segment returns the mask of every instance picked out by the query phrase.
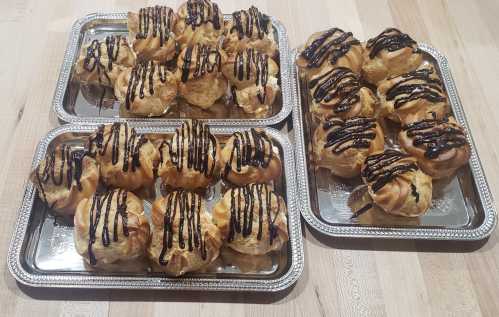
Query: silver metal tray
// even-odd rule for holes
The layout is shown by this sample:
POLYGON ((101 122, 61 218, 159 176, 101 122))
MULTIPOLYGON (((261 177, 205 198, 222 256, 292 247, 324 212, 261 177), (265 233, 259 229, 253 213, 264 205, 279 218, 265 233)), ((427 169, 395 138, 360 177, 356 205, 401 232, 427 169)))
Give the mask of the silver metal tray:
MULTIPOLYGON (((155 118, 136 118, 120 116, 120 107, 119 102, 115 101, 111 91, 107 93, 102 107, 98 106, 102 92, 72 81, 72 74, 73 66, 79 55, 82 44, 90 42, 95 39, 101 39, 110 34, 119 34, 127 37, 127 13, 92 13, 76 21, 72 28, 53 99, 53 108, 60 121, 64 123, 86 124, 115 122, 116 121, 132 121, 139 125, 156 125, 161 124, 176 125, 181 124, 183 119, 196 117, 202 120, 209 120, 211 125, 224 126, 273 126, 285 120, 292 111, 292 88, 290 58, 290 52, 286 30, 281 22, 272 17, 272 22, 279 49, 280 80, 281 94, 276 99, 268 117, 264 118, 252 118, 244 114, 233 105, 216 104, 208 110, 202 110, 183 102, 182 107, 177 107, 163 117, 155 118)), ((231 19, 232 15, 224 15, 225 20, 231 19)))
MULTIPOLYGON (((309 156, 311 144, 312 123, 308 111, 310 98, 305 83, 296 66, 291 69, 295 78, 293 119, 296 147, 296 152, 298 187, 298 200, 302 215, 311 227, 324 234, 336 237, 411 239, 460 240, 478 240, 489 236, 495 228, 497 220, 493 199, 481 165, 449 67, 447 59, 433 47, 425 44, 419 44, 419 48, 423 51, 425 60, 436 65, 444 83, 455 119, 467 130, 467 137, 471 147, 471 157, 469 164, 460 169, 455 177, 446 182, 434 182, 432 207, 425 215, 414 219, 402 217, 391 216, 381 211, 371 216, 368 220, 351 219, 352 213, 349 203, 350 194, 358 189, 361 181, 345 181, 331 175, 328 170, 317 170, 309 156)), ((292 53, 294 63, 298 53, 296 49, 292 53)))
MULTIPOLYGON (((170 278, 160 273, 152 272, 145 261, 135 263, 130 267, 112 267, 105 271, 95 271, 85 266, 83 261, 74 248, 72 225, 52 215, 38 197, 38 193, 31 181, 27 181, 24 196, 15 227, 8 254, 8 267, 12 275, 21 283, 35 287, 104 288, 206 290, 220 290, 274 292, 286 289, 294 284, 302 273, 304 262, 300 217, 296 201, 296 190, 293 153, 292 147, 287 137, 277 130, 265 128, 266 132, 272 137, 281 154, 284 172, 282 178, 274 182, 274 187, 286 201, 288 209, 288 223, 289 241, 280 251, 265 257, 251 257, 251 267, 245 266, 244 261, 240 264, 236 261, 227 262, 231 255, 227 249, 223 251, 224 255, 202 272, 191 273, 179 278, 170 278)), ((74 146, 82 145, 85 137, 95 130, 96 125, 64 125, 53 130, 39 142, 33 161, 33 169, 43 159, 48 148, 61 143, 70 143, 74 146)), ((142 133, 171 135, 176 127, 138 127, 137 131, 142 133)), ((208 210, 220 198, 220 184, 211 188, 206 195, 208 210)), ((243 129, 214 127, 210 130, 219 137, 222 143, 234 132, 243 129)), ((146 200, 144 204, 146 214, 150 213, 151 204, 146 200)))

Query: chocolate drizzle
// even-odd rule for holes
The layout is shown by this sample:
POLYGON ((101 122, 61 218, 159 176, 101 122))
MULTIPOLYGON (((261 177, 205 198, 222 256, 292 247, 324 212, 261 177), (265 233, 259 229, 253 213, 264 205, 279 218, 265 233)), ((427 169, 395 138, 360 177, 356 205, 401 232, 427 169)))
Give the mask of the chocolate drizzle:
POLYGON ((169 154, 171 163, 176 166, 177 171, 181 171, 184 167, 203 173, 207 177, 213 176, 216 164, 217 144, 216 138, 211 133, 208 125, 196 120, 184 122, 179 130, 177 129, 171 143, 166 141, 162 142, 159 148, 161 165, 164 161, 163 150, 165 147, 169 154))
POLYGON ((460 126, 454 123, 450 122, 448 117, 441 119, 425 119, 406 125, 402 127, 403 131, 406 131, 408 137, 413 138, 413 145, 417 147, 423 147, 425 150, 425 157, 429 159, 435 159, 441 154, 453 148, 458 148, 466 145, 467 143, 464 131, 460 126))
POLYGON ((136 64, 131 71, 127 89, 125 101, 126 109, 129 110, 130 108, 130 103, 134 101, 137 94, 137 87, 138 89, 138 94, 141 99, 145 98, 146 79, 148 82, 148 91, 150 96, 154 95, 154 76, 157 72, 157 76, 162 83, 165 83, 167 78, 167 67, 162 64, 157 64, 152 61, 149 62, 144 62, 136 64))
POLYGON ((81 180, 82 172, 82 167, 84 155, 83 151, 77 150, 73 150, 70 146, 63 144, 50 151, 45 157, 43 169, 41 168, 41 164, 38 165, 34 172, 39 189, 44 201, 47 201, 44 186, 50 182, 55 186, 62 186, 65 180, 65 185, 68 190, 72 187, 74 180, 78 191, 82 190, 81 180))
POLYGON ((344 121, 340 119, 334 119, 324 122, 323 127, 326 130, 332 130, 327 133, 325 148, 331 147, 332 152, 335 154, 339 154, 351 148, 369 148, 372 140, 376 138, 376 119, 372 118, 359 117, 355 117, 344 121))
POLYGON ((251 184, 243 187, 239 187, 230 189, 230 195, 231 199, 230 206, 230 225, 228 239, 228 243, 233 242, 236 234, 241 234, 245 238, 252 234, 253 230, 253 224, 254 214, 258 209, 258 224, 257 239, 261 241, 263 232, 263 223, 265 218, 267 220, 269 235, 269 242, 272 246, 274 238, 277 236, 277 229, 274 225, 281 208, 280 203, 280 199, 272 189, 266 184, 251 184), (275 210, 277 211, 272 219, 272 199, 274 196, 277 203, 275 210))
POLYGON ((100 125, 94 137, 89 138, 89 154, 93 156, 97 155, 104 156, 110 147, 111 153, 111 162, 114 166, 119 163, 120 153, 122 153, 122 171, 127 173, 130 169, 133 173, 137 168, 141 166, 140 159, 140 148, 149 141, 144 135, 138 135, 135 129, 128 126, 128 124, 116 122, 111 125, 100 125), (106 128, 110 129, 108 130, 107 137, 105 136, 106 128), (121 136, 121 131, 123 127, 124 136, 121 136), (108 146, 110 142, 112 146, 108 146))
POLYGON ((88 72, 97 71, 99 84, 102 82, 101 78, 101 74, 104 75, 108 83, 112 82, 111 81, 107 73, 113 69, 113 63, 117 60, 122 40, 121 36, 117 35, 118 36, 107 36, 105 40, 106 50, 105 54, 106 54, 108 61, 107 65, 104 65, 101 60, 102 55, 101 48, 101 42, 96 39, 91 42, 90 46, 88 46, 86 51, 86 55, 83 62, 83 68, 88 72))
POLYGON ((394 100, 394 106, 396 110, 408 102, 419 99, 425 99, 431 102, 444 102, 446 99, 440 79, 437 77, 430 77, 435 71, 431 68, 425 68, 414 71, 395 77, 389 78, 392 79, 399 78, 398 82, 391 87, 386 93, 386 99, 390 101, 394 100))
POLYGON ((116 211, 114 216, 113 231, 113 241, 117 243, 119 234, 118 225, 120 216, 122 220, 122 232, 125 237, 129 236, 128 224, 127 201, 127 193, 129 192, 119 189, 100 194, 94 194, 92 204, 89 215, 89 235, 88 254, 91 265, 96 265, 97 263, 92 247, 96 240, 96 234, 102 217, 102 233, 101 240, 103 246, 108 247, 111 243, 109 232, 109 218, 114 201, 116 205, 116 211))
POLYGON ((194 31, 198 26, 211 22, 215 30, 219 30, 221 28, 220 17, 220 12, 217 4, 212 2, 208 0, 187 0, 187 16, 185 21, 186 25, 190 25, 194 31))
MULTIPOLYGON (((372 60, 381 50, 385 49, 391 52, 396 51, 406 47, 411 47, 417 44, 408 34, 403 33, 399 30, 395 28, 388 28, 374 38, 368 40, 366 47, 370 50, 369 56, 372 60)), ((414 52, 417 52, 417 49, 414 49, 414 52)))
POLYGON ((399 161, 410 157, 406 154, 395 150, 384 150, 384 153, 375 154, 368 156, 365 161, 363 169, 361 173, 362 177, 366 178, 367 182, 372 183, 372 187, 373 192, 377 192, 379 190, 398 176, 406 172, 419 170, 415 162, 404 163, 399 161))
POLYGON ((173 20, 174 14, 172 9, 168 7, 164 6, 159 6, 157 5, 153 7, 140 8, 139 13, 139 31, 136 36, 137 39, 144 39, 151 35, 154 37, 159 37, 160 41, 160 46, 163 46, 165 42, 169 40, 172 29, 173 20))
POLYGON ((159 262, 163 267, 169 263, 164 258, 169 249, 173 248, 174 234, 174 227, 178 229, 178 245, 181 249, 185 249, 185 240, 184 233, 187 229, 187 241, 188 249, 191 253, 195 248, 199 250, 202 259, 206 261, 207 255, 206 245, 203 239, 203 233, 201 223, 201 215, 202 199, 200 195, 183 191, 174 191, 166 197, 166 202, 163 227, 163 245, 162 250, 159 256, 159 262), (178 226, 175 225, 176 219, 178 219, 178 226), (177 211, 179 214, 177 217, 177 211))
POLYGON ((238 78, 239 81, 248 80, 250 79, 253 68, 255 72, 255 86, 260 87, 257 95, 258 99, 261 104, 264 104, 266 97, 266 87, 269 75, 268 59, 269 59, 268 55, 258 52, 253 47, 239 52, 235 55, 234 68, 233 72, 234 76, 238 78))
POLYGON ((271 140, 264 131, 259 132, 252 128, 251 130, 242 132, 235 132, 233 135, 232 145, 227 144, 226 146, 232 146, 230 157, 225 166, 222 177, 226 180, 228 175, 233 169, 234 163, 236 172, 241 172, 243 166, 251 166, 261 168, 267 168, 273 156, 273 144, 271 140))
POLYGON ((316 102, 329 102, 334 99, 340 99, 334 106, 334 112, 337 113, 348 112, 354 104, 360 101, 360 97, 358 93, 362 87, 361 85, 359 76, 351 71, 350 69, 343 67, 338 67, 312 79, 309 84, 313 92, 312 96, 316 102))
POLYGON ((230 28, 230 33, 237 31, 239 40, 243 39, 245 37, 252 38, 254 32, 254 28, 256 28, 258 38, 262 40, 265 35, 269 34, 269 30, 268 26, 270 21, 270 19, 267 15, 263 14, 256 7, 252 6, 247 10, 243 10, 237 11, 232 14, 233 20, 233 25, 231 29, 230 28))
POLYGON ((352 32, 345 32, 338 28, 332 28, 324 32, 301 52, 301 57, 308 61, 307 68, 315 68, 320 67, 328 56, 330 57, 330 63, 333 65, 337 63, 339 59, 347 54, 354 45, 360 45, 360 42, 354 38, 352 32))
POLYGON ((218 72, 220 72, 221 66, 221 54, 219 50, 215 48, 211 48, 210 46, 201 44, 197 44, 196 46, 190 46, 186 48, 185 53, 183 58, 182 73, 181 78, 182 82, 186 82, 189 78, 189 76, 191 69, 192 58, 194 52, 196 54, 195 59, 196 63, 195 68, 193 74, 193 78, 198 78, 204 76, 207 72, 209 73, 213 72, 216 68, 218 72))

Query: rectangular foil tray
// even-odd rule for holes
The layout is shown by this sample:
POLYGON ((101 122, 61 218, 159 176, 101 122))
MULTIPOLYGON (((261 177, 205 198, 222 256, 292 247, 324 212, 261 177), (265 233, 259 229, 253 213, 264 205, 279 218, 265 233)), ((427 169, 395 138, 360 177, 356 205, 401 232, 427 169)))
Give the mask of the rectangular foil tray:
MULTIPOLYGON (((495 228, 497 220, 494 202, 480 162, 472 136, 445 56, 429 45, 420 43, 418 48, 423 52, 425 61, 432 62, 436 67, 441 77, 448 95, 453 114, 458 122, 463 126, 467 133, 467 139, 471 147, 471 157, 468 164, 461 168, 451 182, 443 184, 434 184, 432 206, 426 214, 415 219, 391 216, 377 218, 373 216, 372 221, 362 223, 358 220, 350 219, 353 213, 347 204, 349 195, 362 181, 345 182, 327 172, 317 172, 309 155, 312 144, 311 121, 308 114, 309 95, 305 88, 306 84, 297 67, 292 67, 295 84, 293 91, 295 103, 293 111, 293 120, 296 148, 298 191, 298 201, 302 216, 311 227, 325 235, 337 237, 442 240, 480 240, 490 235, 495 228)), ((296 48, 292 53, 293 64, 299 54, 296 48)))
MULTIPOLYGON (((281 94, 276 98, 269 116, 265 118, 251 118, 247 115, 238 114, 228 115, 223 110, 224 105, 220 104, 218 108, 211 111, 203 111, 193 105, 181 111, 176 106, 171 112, 163 117, 151 118, 128 117, 120 116, 120 107, 117 101, 110 101, 113 105, 111 109, 105 106, 100 109, 97 105, 101 94, 89 89, 80 89, 84 86, 71 80, 73 68, 83 43, 88 43, 95 39, 101 39, 108 35, 120 35, 128 37, 127 22, 127 12, 118 13, 96 13, 90 14, 76 21, 71 29, 68 46, 67 46, 53 98, 52 107, 60 122, 79 124, 107 123, 119 121, 133 122, 137 125, 156 125, 160 124, 179 125, 186 117, 209 121, 211 126, 274 126, 285 120, 292 111, 292 87, 290 57, 290 52, 286 30, 282 23, 271 16, 274 33, 277 40, 279 52, 280 80, 281 94)), ((233 16, 225 13, 224 20, 230 20, 233 16)))
MULTIPOLYGON (((288 288, 294 284, 301 275, 304 265, 300 215, 296 200, 295 168, 292 145, 284 134, 272 128, 265 128, 266 133, 273 139, 281 154, 283 171, 282 177, 274 182, 274 188, 286 200, 288 211, 288 224, 289 240, 279 252, 274 252, 266 258, 258 258, 255 265, 248 270, 215 261, 211 268, 203 272, 189 273, 182 277, 172 278, 147 269, 147 262, 142 266, 130 268, 120 266, 104 272, 86 269, 83 260, 76 252, 74 248, 72 224, 62 223, 50 213, 38 197, 38 193, 32 182, 28 180, 25 186, 25 191, 10 245, 8 256, 8 269, 19 283, 34 287, 97 288, 185 290, 277 292, 288 288)), ((96 129, 96 125, 64 125, 53 130, 39 142, 33 161, 33 169, 43 159, 48 148, 61 143, 67 143, 76 146, 83 144, 83 137, 88 135, 96 129)), ((176 127, 143 127, 137 127, 138 132, 150 134, 162 134, 171 135, 176 127)), ((219 137, 222 144, 234 131, 241 131, 241 128, 212 127, 211 132, 219 137)), ((220 181, 213 189, 212 194, 206 194, 208 210, 220 198, 220 181)), ((146 215, 150 216, 150 206, 147 202, 144 203, 146 215)), ((156 185, 158 192, 159 180, 156 185)))

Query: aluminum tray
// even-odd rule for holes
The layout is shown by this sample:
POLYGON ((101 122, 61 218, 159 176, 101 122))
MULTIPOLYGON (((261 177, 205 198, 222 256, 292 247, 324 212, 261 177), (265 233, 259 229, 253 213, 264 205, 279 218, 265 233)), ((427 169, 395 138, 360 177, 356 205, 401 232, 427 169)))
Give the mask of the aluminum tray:
MULTIPOLYGON (((471 148, 471 158, 468 165, 460 169, 456 177, 445 183, 434 182, 434 198, 430 209, 425 215, 415 219, 391 216, 381 212, 377 215, 373 215, 369 222, 350 219, 352 212, 348 205, 348 198, 360 181, 346 182, 332 176, 328 173, 317 173, 313 164, 308 155, 311 144, 311 123, 308 113, 309 94, 296 66, 291 68, 295 79, 293 119, 295 136, 299 203, 302 215, 311 227, 324 234, 336 237, 411 239, 450 240, 478 240, 489 236, 496 226, 497 218, 493 199, 481 165, 463 109, 458 96, 455 84, 452 78, 447 59, 433 47, 425 44, 419 44, 419 48, 424 52, 425 60, 435 64, 443 80, 450 102, 453 113, 459 123, 465 128, 471 148)), ((296 49, 291 54, 294 62, 298 53, 296 49)))
MULTIPOLYGON (((289 242, 280 252, 274 253, 266 259, 258 259, 263 264, 256 273, 245 273, 237 267, 215 261, 204 273, 193 273, 177 278, 169 278, 160 273, 154 273, 147 270, 146 261, 140 269, 120 267, 121 272, 113 271, 104 272, 90 271, 86 268, 83 259, 75 252, 71 225, 53 217, 38 197, 37 191, 31 181, 26 182, 24 197, 19 212, 8 254, 8 267, 12 275, 21 283, 35 287, 100 288, 151 289, 218 290, 273 292, 283 290, 294 284, 302 273, 304 260, 299 209, 296 204, 294 163, 292 147, 287 137, 277 130, 266 128, 265 130, 274 140, 281 153, 284 173, 281 179, 274 182, 275 189, 285 198, 288 209, 288 220, 289 242)), ((75 145, 82 144, 82 138, 95 130, 96 125, 65 125, 51 131, 38 145, 33 162, 33 169, 43 158, 48 148, 62 142, 75 145)), ((170 134, 174 132, 174 127, 138 127, 139 132, 157 134, 170 134)), ((215 127, 210 130, 222 140, 240 128, 223 128, 215 127)), ((208 209, 214 204, 219 196, 219 187, 215 186, 211 194, 207 194, 208 209)), ((146 200, 145 205, 146 214, 151 211, 146 200)))
MULTIPOLYGON (((272 22, 275 34, 278 40, 280 72, 281 94, 274 103, 270 116, 266 118, 248 118, 240 114, 231 115, 228 119, 225 114, 216 114, 224 105, 219 105, 220 107, 210 112, 202 111, 196 107, 187 106, 188 110, 181 113, 177 110, 160 118, 136 118, 120 117, 119 103, 111 100, 104 101, 104 105, 108 102, 113 105, 112 109, 104 107, 100 109, 97 105, 101 94, 71 81, 73 65, 78 57, 82 43, 87 43, 97 38, 102 38, 111 34, 119 34, 127 36, 127 13, 92 13, 76 21, 72 28, 53 99, 53 108, 60 121, 64 123, 86 124, 115 122, 116 121, 132 121, 139 125, 156 125, 160 124, 179 125, 185 117, 191 117, 195 114, 200 119, 209 120, 211 125, 224 126, 273 126, 285 120, 292 111, 292 83, 290 73, 290 52, 286 30, 282 23, 272 17, 272 22)), ((232 15, 224 15, 225 20, 231 19, 232 15)))

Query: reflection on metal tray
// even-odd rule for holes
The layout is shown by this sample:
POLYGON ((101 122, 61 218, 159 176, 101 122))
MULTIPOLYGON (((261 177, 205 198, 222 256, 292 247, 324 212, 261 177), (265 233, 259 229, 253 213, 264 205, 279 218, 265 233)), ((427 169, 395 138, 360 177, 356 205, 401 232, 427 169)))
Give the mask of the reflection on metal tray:
MULTIPOLYGON (((454 178, 444 181, 434 181, 434 185, 432 206, 426 214, 417 218, 409 218, 388 215, 380 210, 369 211, 367 216, 351 219, 352 212, 350 207, 355 200, 350 195, 355 191, 354 197, 361 196, 358 192, 361 180, 344 180, 331 175, 329 171, 321 169, 316 170, 309 156, 312 144, 313 123, 308 110, 310 99, 305 82, 295 66, 292 71, 295 78, 295 87, 293 94, 295 105, 293 110, 296 151, 299 204, 303 218, 314 228, 324 234, 337 237, 455 240, 477 240, 489 236, 496 226, 497 218, 491 193, 487 183, 466 120, 446 58, 435 49, 425 44, 419 44, 419 48, 423 51, 425 60, 436 65, 444 83, 450 102, 453 114, 458 122, 465 128, 472 152, 469 164, 460 169, 454 178)), ((389 141, 396 147, 393 127, 388 126, 388 131, 385 131, 389 141)), ((298 53, 295 49, 292 54, 294 61, 298 53)))
MULTIPOLYGON (((76 252, 74 247, 72 223, 54 217, 40 200, 33 184, 28 181, 8 254, 8 266, 10 271, 19 282, 32 286, 43 287, 127 288, 134 289, 153 289, 228 290, 273 292, 288 288, 299 278, 304 266, 300 216, 295 199, 295 178, 292 146, 286 136, 276 130, 268 128, 264 131, 272 137, 281 154, 284 173, 282 177, 273 183, 275 190, 282 195, 287 204, 289 240, 282 250, 265 256, 242 256, 226 248, 221 249, 221 256, 201 272, 190 273, 180 278, 170 278, 161 273, 152 272, 146 260, 141 260, 125 265, 111 265, 104 271, 93 271, 76 252)), ((95 129, 95 125, 65 125, 50 132, 39 144, 33 162, 33 169, 43 158, 48 148, 61 143, 70 143, 74 146, 83 145, 84 139, 95 129)), ((221 181, 215 186, 209 189, 205 195, 208 211, 221 196, 221 181)), ((157 135, 171 136, 175 127, 162 128, 138 127, 138 132, 157 135)), ((210 130, 218 136, 222 144, 239 128, 220 128, 214 127, 210 130)), ((146 214, 150 217, 151 203, 147 199, 144 204, 146 214)), ((159 180, 156 185, 156 195, 159 195, 159 180)))
MULTIPOLYGON (((213 106, 206 110, 190 105, 178 98, 179 103, 161 118, 148 118, 130 117, 115 99, 111 89, 107 89, 102 100, 101 107, 99 105, 103 91, 101 87, 90 87, 71 81, 73 66, 78 57, 82 45, 96 39, 101 39, 111 34, 127 36, 127 13, 95 13, 86 16, 76 21, 72 28, 56 88, 53 101, 53 108, 61 122, 78 124, 107 123, 121 120, 132 121, 139 125, 149 125, 166 124, 177 125, 181 123, 183 118, 196 118, 209 120, 211 125, 228 126, 270 126, 278 124, 287 118, 292 109, 292 88, 289 45, 285 28, 278 20, 271 18, 279 49, 280 82, 281 92, 276 99, 269 112, 263 117, 259 118, 246 114, 229 100, 221 99, 213 106)), ((224 15, 225 20, 231 19, 232 15, 224 15)))

